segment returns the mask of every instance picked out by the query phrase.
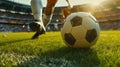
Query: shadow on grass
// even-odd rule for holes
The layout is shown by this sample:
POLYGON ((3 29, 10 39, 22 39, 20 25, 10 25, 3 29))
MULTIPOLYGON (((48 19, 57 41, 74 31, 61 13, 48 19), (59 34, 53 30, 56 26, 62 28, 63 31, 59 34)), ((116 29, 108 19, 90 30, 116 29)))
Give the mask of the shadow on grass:
POLYGON ((5 46, 10 44, 11 43, 21 42, 27 40, 31 40, 28 38, 24 39, 15 40, 6 42, 0 42, 0 46, 5 46))
POLYGON ((98 60, 97 52, 93 49, 83 49, 73 48, 64 47, 60 48, 48 51, 40 54, 38 57, 30 59, 30 60, 25 61, 22 63, 18 64, 18 66, 16 67, 99 67, 100 63, 99 58, 98 60))

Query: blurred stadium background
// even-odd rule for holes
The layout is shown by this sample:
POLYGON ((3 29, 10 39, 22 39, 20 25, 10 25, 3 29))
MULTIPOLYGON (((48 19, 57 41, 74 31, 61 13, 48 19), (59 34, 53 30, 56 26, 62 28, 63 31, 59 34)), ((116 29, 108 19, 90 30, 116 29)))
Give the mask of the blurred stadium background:
MULTIPOLYGON (((34 21, 34 19, 31 12, 31 6, 29 5, 24 4, 17 2, 16 2, 13 0, 0 0, 0 31, 3 32, 24 32, 31 31, 29 27, 29 23, 35 22, 34 21)), ((120 30, 120 0, 105 0, 104 2, 100 3, 100 5, 83 4, 81 5, 74 5, 72 9, 75 9, 70 11, 72 12, 85 11, 90 12, 96 17, 99 22, 100 26, 102 30, 120 30)), ((62 14, 62 9, 67 7, 65 6, 61 6, 63 7, 56 7, 55 10, 53 17, 51 22, 47 28, 47 31, 60 31, 60 30, 62 26, 61 20, 62 14)), ((43 10, 44 12, 44 9, 43 10)))

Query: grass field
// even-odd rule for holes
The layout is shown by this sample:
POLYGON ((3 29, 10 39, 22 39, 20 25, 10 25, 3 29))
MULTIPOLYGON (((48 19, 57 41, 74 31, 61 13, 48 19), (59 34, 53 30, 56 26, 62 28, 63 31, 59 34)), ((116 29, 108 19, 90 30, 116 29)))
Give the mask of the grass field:
POLYGON ((67 47, 63 42, 61 36, 60 32, 47 32, 46 35, 42 35, 39 39, 33 40, 30 39, 31 37, 34 33, 33 32, 29 32, 23 33, 25 32, 19 33, 6 33, 7 37, 3 37, 3 35, 4 34, 0 33, 0 67, 120 67, 120 31, 101 31, 101 33, 98 41, 95 45, 88 49, 72 48, 67 47))

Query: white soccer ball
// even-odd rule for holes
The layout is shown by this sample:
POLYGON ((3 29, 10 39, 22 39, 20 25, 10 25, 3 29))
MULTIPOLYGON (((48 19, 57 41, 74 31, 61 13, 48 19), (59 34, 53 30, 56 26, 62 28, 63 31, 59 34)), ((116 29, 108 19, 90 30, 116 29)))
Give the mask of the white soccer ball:
POLYGON ((66 44, 71 47, 80 48, 88 48, 95 44, 97 41, 100 33, 100 29, 99 25, 97 21, 94 17, 94 15, 93 17, 90 13, 84 12, 79 12, 75 13, 71 13, 65 20, 65 22, 61 31, 62 37, 65 43, 66 44))

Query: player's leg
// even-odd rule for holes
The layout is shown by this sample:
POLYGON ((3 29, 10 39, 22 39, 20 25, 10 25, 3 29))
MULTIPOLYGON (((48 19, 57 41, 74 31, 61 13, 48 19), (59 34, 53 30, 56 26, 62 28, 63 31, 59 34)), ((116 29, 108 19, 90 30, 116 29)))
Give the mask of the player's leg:
POLYGON ((68 8, 63 8, 62 11, 62 16, 61 20, 64 24, 64 21, 66 18, 70 13, 70 9, 68 8))
MULTIPOLYGON (((44 26, 43 23, 32 23, 30 26, 31 28, 33 28, 33 30, 37 30, 37 32, 35 33, 35 35, 32 37, 32 39, 38 38, 39 35, 45 33, 45 27, 48 25, 49 22, 49 23, 52 17, 52 14, 54 10, 55 4, 56 4, 57 0, 47 0, 47 5, 45 9, 45 12, 44 12, 43 18, 42 18, 44 23, 44 26), (37 28, 37 27, 40 27, 40 28, 37 28), (39 29, 42 31, 39 31, 39 29), (43 28, 41 29, 41 28, 43 28), (38 24, 39 24, 39 25, 38 24), (41 26, 40 26, 41 25, 41 26), (44 27, 45 26, 45 27, 44 27)), ((34 17, 37 21, 39 20, 39 22, 40 22, 40 19, 42 21, 41 18, 42 17, 42 7, 39 6, 42 6, 41 4, 43 3, 40 3, 40 0, 33 0, 31 1, 31 8, 32 8, 32 10, 34 17)))
POLYGON ((64 21, 71 12, 70 12, 72 7, 69 1, 70 0, 66 0, 66 1, 68 5, 67 7, 62 9, 62 18, 61 19, 64 24, 64 21))
POLYGON ((34 31, 35 31, 37 32, 33 35, 32 39, 35 39, 39 37, 39 35, 46 33, 45 32, 45 28, 43 24, 42 17, 42 7, 43 9, 42 1, 40 0, 31 0, 31 7, 32 11, 35 21, 35 22, 30 24, 30 28, 34 31))
POLYGON ((58 0, 47 0, 47 4, 43 15, 43 21, 45 28, 47 26, 52 18, 52 15, 54 11, 55 5, 56 4, 58 0))

